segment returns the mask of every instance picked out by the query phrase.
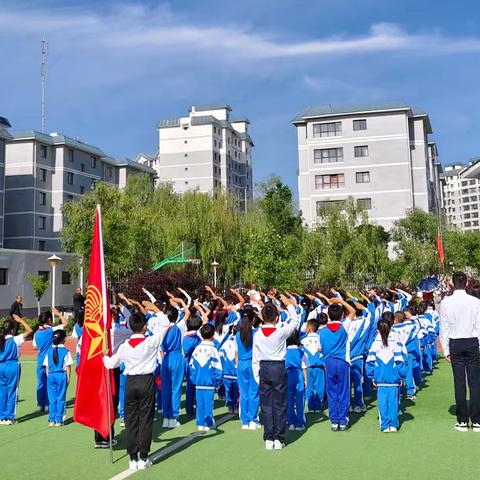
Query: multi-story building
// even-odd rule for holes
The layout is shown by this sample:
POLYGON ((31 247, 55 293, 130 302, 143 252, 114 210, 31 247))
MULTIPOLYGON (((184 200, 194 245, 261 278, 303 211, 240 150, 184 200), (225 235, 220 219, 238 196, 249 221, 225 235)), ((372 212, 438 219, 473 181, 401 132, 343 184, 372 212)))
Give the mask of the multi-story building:
POLYGON ((468 176, 468 172, 473 170, 475 164, 478 159, 473 159, 468 166, 459 162, 445 165, 442 177, 444 181, 444 210, 446 218, 449 224, 454 226, 463 231, 480 231, 480 178, 473 178, 468 176))
POLYGON ((415 207, 428 211, 439 211, 442 200, 439 175, 441 166, 437 159, 437 150, 434 142, 429 140, 428 135, 432 133, 429 117, 425 112, 402 103, 392 103, 380 105, 336 106, 308 107, 292 120, 297 129, 299 166, 298 174, 300 205, 306 223, 312 226, 316 224, 320 210, 342 203, 351 196, 366 211, 373 222, 390 229, 394 221, 404 217, 407 210, 415 207))
POLYGON ((4 117, 0 117, 0 247, 3 247, 3 238, 4 216, 4 199, 5 195, 4 191, 5 185, 5 149, 6 141, 12 138, 7 130, 11 126, 8 120, 4 117))
POLYGON ((245 208, 245 202, 252 197, 252 153, 253 143, 248 131, 250 122, 246 117, 231 117, 231 107, 227 105, 219 106, 191 106, 188 116, 162 120, 158 123, 159 147, 157 155, 143 155, 137 160, 156 169, 159 183, 171 183, 175 191, 182 193, 190 190, 197 189, 202 192, 210 192, 219 187, 238 197, 241 208, 245 208))
POLYGON ((97 182, 102 181, 121 187, 126 184, 126 177, 133 172, 147 172, 153 177, 156 173, 148 167, 128 159, 115 159, 107 156, 103 151, 96 147, 57 133, 45 134, 32 130, 17 132, 12 132, 11 137, 6 144, 4 244, 6 248, 56 251, 60 249, 59 234, 63 224, 62 203, 74 200, 94 188, 97 182))

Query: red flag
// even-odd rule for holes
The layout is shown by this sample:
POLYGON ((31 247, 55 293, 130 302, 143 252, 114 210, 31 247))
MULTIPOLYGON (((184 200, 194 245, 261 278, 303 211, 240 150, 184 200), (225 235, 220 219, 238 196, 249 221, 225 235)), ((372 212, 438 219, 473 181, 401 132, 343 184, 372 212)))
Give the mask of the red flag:
POLYGON ((442 263, 442 265, 445 261, 444 249, 443 244, 443 240, 440 228, 438 229, 437 238, 437 249, 440 263, 442 263))
POLYGON ((106 288, 100 206, 97 206, 95 218, 86 297, 80 361, 74 409, 74 421, 92 428, 105 437, 109 435, 111 423, 110 419, 113 411, 113 403, 108 381, 109 373, 103 364, 103 355, 107 349, 105 333, 108 327, 108 301, 106 288))

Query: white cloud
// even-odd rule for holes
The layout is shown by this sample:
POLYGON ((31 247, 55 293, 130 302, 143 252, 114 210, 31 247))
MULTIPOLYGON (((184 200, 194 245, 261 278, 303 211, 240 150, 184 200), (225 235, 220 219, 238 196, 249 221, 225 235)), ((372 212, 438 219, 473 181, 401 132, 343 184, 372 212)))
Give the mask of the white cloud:
POLYGON ((40 35, 44 32, 50 37, 59 37, 65 46, 73 45, 77 48, 102 48, 108 50, 133 50, 136 55, 157 53, 180 52, 214 54, 218 57, 261 59, 292 58, 319 55, 352 55, 362 53, 398 52, 406 51, 429 55, 480 51, 480 37, 449 37, 437 32, 408 33, 396 24, 382 23, 372 25, 368 33, 360 36, 339 35, 334 37, 297 41, 286 39, 280 35, 259 33, 252 28, 235 24, 223 26, 199 24, 172 12, 168 6, 153 7, 121 5, 110 11, 87 11, 76 8, 67 8, 51 10, 44 8, 40 9, 3 8, 0 12, 0 35, 33 33, 40 35))

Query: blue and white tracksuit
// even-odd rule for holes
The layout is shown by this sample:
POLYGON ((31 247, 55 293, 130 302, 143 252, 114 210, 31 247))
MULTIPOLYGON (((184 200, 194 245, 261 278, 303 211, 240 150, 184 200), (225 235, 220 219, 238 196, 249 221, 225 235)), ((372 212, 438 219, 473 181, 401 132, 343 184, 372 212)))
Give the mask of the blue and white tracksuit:
POLYGON ((49 350, 53 343, 53 334, 56 329, 64 329, 61 325, 54 328, 50 326, 40 326, 39 328, 35 333, 33 339, 33 346, 38 349, 37 360, 37 406, 44 409, 48 406, 47 382, 46 369, 44 365, 44 360, 48 350, 49 350))
POLYGON ((319 333, 315 332, 314 333, 310 333, 303 337, 301 341, 305 352, 308 358, 307 377, 306 400, 309 411, 319 411, 323 409, 323 406, 325 394, 325 369, 323 356, 321 352, 319 333))
POLYGON ((44 366, 48 368, 47 385, 49 405, 49 422, 63 423, 64 421, 66 410, 67 373, 66 369, 73 364, 71 356, 67 348, 63 345, 54 346, 52 345, 45 355, 44 362, 44 366), (53 356, 55 349, 58 353, 58 361, 56 365, 53 356))
POLYGON ((347 426, 349 419, 348 414, 350 402, 350 356, 348 340, 348 334, 351 324, 351 319, 346 319, 342 322, 338 321, 331 321, 323 328, 319 331, 320 343, 325 363, 326 385, 330 422, 334 425, 347 426))
POLYGON ((82 341, 83 327, 81 326, 77 323, 75 323, 73 329, 72 333, 72 337, 77 339, 76 351, 75 358, 75 368, 78 376, 78 371, 80 363, 81 347, 82 341))
POLYGON ((181 392, 185 368, 182 350, 182 330, 175 324, 171 324, 165 337, 162 343, 163 358, 161 367, 162 397, 162 414, 164 418, 171 419, 176 419, 180 414, 180 410, 181 392))
POLYGON ((251 422, 258 423, 259 395, 259 386, 255 379, 252 366, 252 357, 253 335, 255 330, 251 331, 251 342, 249 347, 245 347, 238 332, 235 337, 237 346, 238 366, 238 382, 240 397, 240 409, 239 414, 242 425, 247 425, 251 422))
POLYGON ((426 313, 423 315, 419 315, 418 318, 424 332, 422 339, 421 345, 422 351, 422 365, 424 373, 431 373, 433 369, 433 346, 436 342, 435 328, 433 324, 433 319, 432 314, 426 313))
POLYGON ((194 350, 201 343, 201 338, 197 331, 187 331, 183 339, 183 353, 185 361, 186 392, 185 408, 187 415, 194 415, 195 393, 195 386, 192 382, 190 376, 189 363, 194 350))
POLYGON ((20 369, 19 358, 19 348, 24 340, 24 335, 19 335, 15 336, 7 335, 5 338, 4 350, 0 350, 0 420, 14 420, 16 414, 17 394, 18 390, 20 369))
POLYGON ((196 388, 196 422, 197 426, 208 427, 214 426, 213 410, 215 389, 222 382, 222 367, 219 353, 213 342, 206 341, 202 341, 195 349, 192 355, 189 366, 190 372, 190 377, 196 388))
POLYGON ((308 366, 308 358, 303 348, 293 345, 287 347, 285 361, 285 365, 287 372, 288 379, 287 396, 287 424, 300 428, 305 427, 306 421, 304 413, 305 401, 305 390, 304 371, 308 366))
POLYGON ((391 427, 398 428, 399 424, 398 414, 399 412, 399 390, 401 385, 407 374, 407 353, 403 344, 399 341, 399 337, 397 333, 392 331, 388 338, 388 345, 384 346, 380 335, 377 336, 370 350, 367 358, 366 369, 368 377, 372 379, 377 385, 377 398, 379 409, 379 414, 380 428, 383 432, 391 427))
POLYGON ((366 346, 369 337, 371 321, 371 314, 365 309, 362 317, 357 318, 353 321, 350 329, 348 333, 350 353, 350 372, 354 395, 352 405, 359 407, 364 407, 365 405, 363 397, 364 369, 366 346))
POLYGON ((222 364, 223 378, 223 382, 225 389, 226 407, 236 407, 238 404, 239 393, 238 384, 238 376, 235 361, 236 345, 235 336, 228 334, 222 343, 219 351, 222 364))
POLYGON ((433 328, 434 334, 434 340, 432 343, 432 358, 433 362, 437 362, 438 358, 437 345, 437 340, 439 336, 440 332, 440 316, 436 311, 429 307, 426 314, 430 316, 433 328))

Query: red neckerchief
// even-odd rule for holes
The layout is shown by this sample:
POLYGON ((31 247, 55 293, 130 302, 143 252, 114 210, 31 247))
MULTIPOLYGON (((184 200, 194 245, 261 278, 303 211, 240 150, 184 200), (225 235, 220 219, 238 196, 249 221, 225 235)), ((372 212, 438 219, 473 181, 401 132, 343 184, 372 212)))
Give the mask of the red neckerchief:
POLYGON ((327 323, 326 327, 332 332, 336 332, 341 328, 342 324, 341 322, 333 321, 335 322, 331 322, 327 323))
POLYGON ((134 338, 131 338, 128 342, 131 347, 134 348, 140 344, 145 341, 145 337, 138 337, 134 338))
POLYGON ((268 337, 272 335, 277 329, 275 326, 264 326, 260 328, 262 329, 261 330, 264 335, 264 336, 268 337))

